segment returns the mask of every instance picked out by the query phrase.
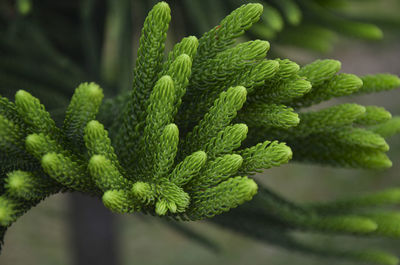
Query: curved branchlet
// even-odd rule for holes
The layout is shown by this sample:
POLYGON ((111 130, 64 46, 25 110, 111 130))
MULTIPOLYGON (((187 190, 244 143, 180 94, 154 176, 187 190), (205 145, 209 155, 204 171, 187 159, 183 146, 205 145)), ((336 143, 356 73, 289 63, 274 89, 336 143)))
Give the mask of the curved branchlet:
POLYGON ((207 143, 210 138, 214 137, 225 127, 229 124, 236 115, 238 110, 242 107, 246 99, 246 95, 247 93, 244 87, 239 86, 237 87, 232 87, 225 92, 222 92, 219 97, 214 103, 214 104, 198 125, 194 127, 193 131, 188 134, 185 140, 185 144, 187 147, 187 153, 189 153, 198 150, 207 143))
POLYGON ((221 21, 220 24, 208 32, 204 33, 202 37, 199 40, 199 45, 196 57, 198 59, 194 67, 195 69, 197 64, 200 65, 205 61, 214 57, 218 53, 224 50, 233 44, 236 38, 244 34, 245 30, 251 27, 253 23, 258 21, 262 13, 263 8, 261 4, 248 4, 242 6, 235 10, 221 21))
POLYGON ((97 84, 93 83, 83 83, 76 89, 69 106, 66 111, 66 115, 63 127, 63 131, 68 141, 73 145, 79 150, 82 150, 84 146, 84 139, 83 141, 84 130, 87 123, 95 118, 98 111, 103 98, 103 94, 101 88, 97 84))
POLYGON ((19 90, 15 96, 15 101, 16 109, 19 115, 24 122, 28 125, 31 132, 48 134, 53 136, 57 140, 62 138, 60 129, 56 127, 54 120, 50 116, 50 114, 46 111, 44 106, 40 103, 39 99, 35 98, 29 93, 23 90, 19 90))
POLYGON ((155 159, 154 168, 152 173, 152 177, 156 179, 164 176, 170 172, 174 163, 175 157, 177 153, 179 138, 179 132, 178 127, 174 124, 170 124, 165 126, 159 139, 160 144, 157 147, 155 155, 155 159))
POLYGON ((298 125, 300 121, 298 113, 295 112, 293 108, 284 105, 270 104, 266 104, 260 103, 258 104, 251 104, 247 106, 243 111, 238 114, 238 120, 242 121, 251 126, 261 126, 265 128, 275 127, 284 129, 296 126, 298 125))
POLYGON ((84 140, 86 145, 88 156, 91 157, 95 155, 101 155, 110 160, 113 164, 119 168, 121 168, 110 139, 107 132, 102 124, 95 120, 91 120, 93 121, 88 122, 84 130, 84 140))
POLYGON ((170 67, 170 66, 174 60, 181 55, 185 54, 192 58, 196 55, 197 49, 199 44, 198 39, 194 36, 190 36, 182 39, 179 43, 175 44, 173 48, 168 54, 167 59, 164 63, 163 68, 163 70, 159 76, 160 77, 166 74, 166 72, 170 67))
POLYGON ((239 147, 246 137, 248 132, 248 127, 244 124, 235 124, 226 127, 215 136, 210 139, 208 143, 204 146, 204 150, 205 150, 209 158, 214 158, 220 155, 231 153, 231 152, 239 147))
POLYGON ((104 192, 108 190, 118 190, 131 187, 133 183, 123 177, 114 164, 104 156, 100 155, 93 155, 90 159, 88 165, 88 169, 93 180, 98 188, 104 192))
POLYGON ((202 151, 197 151, 187 157, 177 165, 169 176, 170 181, 178 186, 183 186, 189 182, 193 178, 198 174, 204 165, 207 159, 207 154, 202 151))
POLYGON ((137 210, 140 210, 140 206, 137 204, 137 200, 128 192, 130 191, 122 190, 109 190, 104 193, 102 197, 102 201, 105 206, 112 211, 116 213, 124 214, 128 213, 132 213, 137 210))
POLYGON ((198 220, 207 217, 209 218, 227 211, 232 208, 234 208, 243 203, 251 199, 257 192, 257 184, 252 180, 245 177, 236 177, 234 178, 230 178, 214 187, 209 189, 200 191, 193 193, 192 198, 193 196, 192 203, 193 207, 187 212, 189 218, 193 220, 198 220))
POLYGON ((171 18, 170 13, 170 8, 166 2, 160 2, 152 8, 146 19, 142 30, 136 63, 134 70, 133 89, 131 95, 131 100, 128 101, 119 118, 120 123, 117 132, 117 146, 122 157, 131 157, 134 153, 135 141, 139 138, 141 131, 140 125, 144 120, 146 116, 146 110, 148 105, 147 101, 156 82, 158 75, 162 68, 166 36, 171 18))
MULTIPOLYGON (((289 104, 298 107, 305 107, 320 103, 320 102, 328 100, 334 97, 340 97, 350 95, 356 93, 363 85, 362 80, 358 77, 354 75, 350 74, 341 74, 333 76, 333 77, 318 85, 313 85, 311 91, 302 97, 295 100, 289 104)), ((315 76, 311 78, 316 78, 315 76)))
POLYGON ((155 154, 162 132, 163 128, 173 120, 174 106, 176 98, 176 92, 173 80, 170 76, 167 75, 160 78, 157 82, 151 95, 150 94, 149 105, 147 111, 146 124, 141 138, 139 143, 143 150, 137 150, 144 153, 139 158, 139 167, 146 168, 150 168, 155 161, 155 154))
POLYGON ((301 76, 303 76, 307 78, 311 83, 313 87, 319 86, 321 85, 326 81, 334 77, 336 73, 340 70, 341 66, 341 62, 334 60, 317 60, 313 62, 302 67, 298 73, 301 76))
POLYGON ((292 152, 290 148, 284 143, 265 141, 264 143, 260 143, 252 147, 244 149, 238 152, 243 158, 243 163, 239 170, 241 172, 249 174, 257 172, 261 172, 260 170, 261 168, 266 169, 283 164, 287 163, 292 157, 292 152))
MULTIPOLYGON (((268 41, 256 40, 234 45, 236 39, 261 17, 263 8, 261 4, 249 4, 239 7, 199 39, 191 36, 176 44, 164 59, 165 39, 171 17, 168 4, 160 1, 149 13, 144 24, 134 71, 132 93, 122 92, 113 99, 109 99, 98 120, 106 119, 106 126, 95 119, 103 97, 102 89, 94 83, 82 83, 75 91, 68 108, 63 126, 59 128, 39 100, 24 90, 17 91, 14 103, 0 96, 0 240, 8 227, 27 211, 49 195, 62 191, 77 191, 97 197, 112 211, 119 213, 142 212, 180 220, 199 220, 226 213, 215 220, 224 226, 266 241, 273 239, 283 246, 350 259, 385 264, 397 264, 398 260, 389 254, 377 251, 344 252, 307 247, 298 243, 288 234, 295 230, 347 235, 400 237, 399 212, 379 209, 400 202, 399 190, 395 189, 353 198, 323 203, 299 204, 291 202, 258 184, 248 176, 289 162, 292 158, 296 161, 354 168, 386 168, 392 165, 386 153, 389 148, 386 138, 400 132, 400 120, 381 107, 346 103, 323 108, 302 109, 334 98, 363 93, 386 91, 400 86, 400 79, 395 75, 382 74, 359 77, 353 74, 339 73, 340 62, 333 60, 317 60, 302 67, 287 59, 265 59, 270 46, 268 41)), ((278 4, 291 24, 296 25, 300 18, 293 0, 278 4)), ((271 7, 266 6, 269 13, 273 14, 271 7)))

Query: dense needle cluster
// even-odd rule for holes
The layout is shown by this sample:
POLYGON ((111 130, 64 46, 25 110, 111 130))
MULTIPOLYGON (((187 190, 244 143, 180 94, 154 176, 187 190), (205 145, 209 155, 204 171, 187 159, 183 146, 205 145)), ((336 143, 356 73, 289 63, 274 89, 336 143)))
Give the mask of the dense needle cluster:
MULTIPOLYGON (((259 19, 263 9, 259 4, 244 5, 234 11, 217 26, 198 39, 193 36, 184 38, 164 57, 164 45, 171 17, 168 5, 160 1, 150 12, 144 23, 134 74, 132 91, 124 92, 102 105, 103 91, 96 83, 82 83, 76 90, 66 111, 64 123, 59 127, 37 98, 24 90, 17 91, 14 103, 4 97, 0 97, 0 147, 1 151, 0 222, 3 232, 19 217, 42 200, 54 193, 76 191, 101 198, 105 206, 117 213, 142 212, 182 220, 198 220, 216 216, 251 200, 260 191, 251 203, 214 220, 228 227, 240 226, 237 230, 248 233, 262 227, 259 216, 284 239, 287 231, 297 229, 342 233, 399 236, 400 232, 396 225, 399 213, 352 212, 354 208, 396 203, 400 201, 399 190, 392 190, 348 201, 302 206, 292 204, 263 187, 259 187, 249 175, 286 163, 291 159, 345 167, 370 168, 386 168, 392 165, 385 153, 389 148, 384 138, 394 134, 400 130, 400 121, 381 107, 343 104, 317 110, 301 110, 335 97, 389 90, 400 86, 399 78, 388 73, 358 77, 351 74, 339 73, 340 63, 334 60, 318 60, 303 67, 287 59, 265 59, 270 46, 267 41, 255 40, 234 45, 235 39, 259 19), (259 224, 251 224, 252 219, 259 224)), ((381 251, 374 254, 355 254, 350 257, 384 264, 395 264, 396 258, 381 251)))

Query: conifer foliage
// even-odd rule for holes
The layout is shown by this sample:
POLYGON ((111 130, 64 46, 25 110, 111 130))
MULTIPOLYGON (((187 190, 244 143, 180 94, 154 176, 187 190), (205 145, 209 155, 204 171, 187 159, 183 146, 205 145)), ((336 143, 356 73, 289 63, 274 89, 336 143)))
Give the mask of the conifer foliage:
MULTIPOLYGON (((102 107, 103 91, 96 83, 82 83, 76 90, 66 111, 64 123, 58 127, 38 98, 23 90, 16 92, 14 103, 5 97, 0 97, 0 147, 1 151, 0 200, 0 225, 3 232, 24 213, 53 193, 77 191, 100 198, 106 207, 117 213, 141 212, 181 220, 200 220, 222 214, 248 201, 253 201, 213 220, 213 221, 260 238, 267 236, 267 229, 279 234, 277 244, 315 252, 324 252, 297 244, 288 239, 288 231, 296 229, 360 235, 373 234, 394 237, 400 235, 397 213, 358 212, 354 209, 394 204, 400 201, 397 189, 347 201, 301 206, 290 202, 257 184, 250 176, 257 172, 286 163, 292 158, 297 161, 356 168, 386 168, 392 165, 386 153, 389 147, 384 139, 400 131, 399 118, 392 118, 390 113, 380 107, 342 104, 314 111, 301 109, 337 97, 388 90, 400 87, 400 79, 394 75, 382 74, 360 77, 350 74, 339 73, 340 63, 334 60, 318 60, 302 67, 287 59, 265 59, 270 46, 267 41, 256 40, 234 45, 236 40, 260 18, 264 8, 259 4, 249 4, 239 7, 199 39, 193 36, 184 38, 164 57, 164 45, 171 17, 168 4, 162 1, 153 7, 144 23, 134 74, 132 90, 109 100, 102 107), (98 112, 106 118, 104 123, 96 118, 98 112)), ((389 254, 376 251, 363 253, 337 252, 342 256, 379 264, 397 264, 397 259, 389 254)))

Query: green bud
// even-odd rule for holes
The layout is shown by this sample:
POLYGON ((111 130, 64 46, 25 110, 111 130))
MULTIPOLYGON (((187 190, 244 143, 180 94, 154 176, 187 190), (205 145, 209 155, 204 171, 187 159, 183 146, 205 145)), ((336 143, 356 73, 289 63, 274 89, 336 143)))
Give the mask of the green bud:
POLYGON ((236 178, 231 178, 221 183, 214 187, 204 190, 192 194, 192 202, 190 207, 187 212, 188 216, 193 220, 201 220, 199 219, 209 218, 227 211, 251 199, 257 192, 258 186, 254 181, 245 177, 234 177, 236 178))
POLYGON ((208 156, 214 158, 220 155, 229 153, 239 147, 246 137, 248 132, 248 128, 246 124, 241 123, 225 127, 222 131, 218 133, 216 137, 211 138, 208 143, 206 143, 204 148, 208 156))
POLYGON ((140 201, 146 204, 150 203, 150 202, 154 201, 156 195, 154 189, 151 184, 144 182, 138 181, 132 185, 131 191, 134 196, 140 201))
POLYGON ((161 200, 157 202, 155 208, 155 212, 160 216, 162 216, 166 214, 168 210, 168 203, 166 202, 167 201, 161 200))
POLYGON ((31 134, 26 137, 25 143, 27 151, 32 154, 35 158, 40 159, 46 154, 51 152, 64 153, 66 152, 56 141, 52 139, 48 136, 41 133, 39 134, 31 134))
POLYGON ((384 91, 391 90, 400 87, 400 79, 398 76, 389 74, 376 74, 372 75, 366 75, 361 77, 363 84, 362 88, 358 91, 361 93, 368 93, 384 91))
POLYGON ((307 77, 307 78, 311 83, 313 87, 321 85, 325 81, 330 79, 339 71, 341 67, 341 63, 339 61, 326 59, 327 60, 317 60, 311 63, 306 65, 300 69, 299 74, 301 76, 307 77))
POLYGON ((97 187, 104 191, 111 190, 117 190, 126 188, 132 185, 126 178, 124 178, 118 170, 112 163, 111 161, 104 156, 100 155, 93 155, 90 159, 88 165, 89 172, 93 179, 97 187))
POLYGON ((300 66, 296 63, 287 59, 276 59, 275 62, 276 60, 279 64, 279 68, 277 73, 276 76, 277 79, 285 79, 294 75, 300 70, 300 66))
POLYGON ((206 153, 202 151, 197 151, 189 156, 185 157, 185 159, 176 166, 172 172, 169 177, 170 181, 177 185, 177 186, 181 187, 189 182, 192 178, 198 174, 204 165, 207 159, 206 153))
POLYGON ((64 121, 63 129, 68 140, 77 147, 81 147, 83 144, 83 134, 85 127, 87 123, 95 118, 98 111, 103 98, 103 93, 101 88, 97 84, 93 83, 82 83, 76 90, 67 109, 66 113, 66 117, 64 121))
POLYGON ((54 120, 52 120, 49 113, 45 109, 38 99, 34 97, 29 93, 23 90, 19 90, 15 96, 15 100, 16 108, 19 114, 22 118, 26 124, 30 125, 35 133, 41 133, 48 134, 53 136, 57 139, 61 138, 59 129, 56 126, 54 120))
POLYGON ((238 172, 246 173, 261 172, 261 169, 266 169, 286 163, 291 159, 293 154, 290 147, 289 147, 284 143, 265 141, 264 143, 260 143, 252 147, 241 150, 237 153, 243 157, 243 163, 238 172))
POLYGON ((108 190, 103 194, 102 199, 103 203, 107 208, 116 213, 120 213, 124 214, 127 213, 131 213, 135 211, 140 209, 139 205, 137 205, 137 203, 133 198, 127 191, 123 190, 108 190))

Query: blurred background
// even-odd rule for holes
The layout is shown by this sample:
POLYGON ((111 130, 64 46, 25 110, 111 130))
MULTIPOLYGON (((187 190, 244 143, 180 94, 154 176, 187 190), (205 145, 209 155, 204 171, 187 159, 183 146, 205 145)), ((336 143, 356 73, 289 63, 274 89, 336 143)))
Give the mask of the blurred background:
MULTIPOLYGON (((270 265, 289 264, 348 264, 343 262, 285 250, 268 243, 257 241, 206 221, 185 223, 181 226, 154 217, 137 214, 121 216, 110 213, 98 200, 77 194, 59 194, 49 198, 18 220, 6 234, 4 248, 0 257, 0 264, 64 265, 99 264, 117 265, 140 264, 266 264, 270 265)), ((26 89, 41 99, 53 116, 62 120, 62 115, 77 84, 83 81, 96 81, 103 87, 108 98, 130 87, 131 71, 144 18, 155 1, 123 0, 62 0, 58 1, 2 0, 0 4, 0 94, 12 98, 17 89, 26 89)), ((262 1, 265 12, 261 20, 242 40, 260 38, 271 42, 270 58, 288 58, 302 65, 318 58, 331 58, 342 61, 342 71, 361 75, 380 72, 400 75, 400 1, 393 0, 373 1, 342 0, 332 1, 274 1, 262 1)), ((266 171, 256 176, 257 180, 289 199, 302 202, 331 199, 400 185, 400 138, 395 136, 390 143, 391 148, 389 155, 393 162, 393 168, 383 171, 373 171, 331 168, 293 163, 266 171)), ((235 8, 248 1, 230 0, 179 0, 169 2, 172 12, 172 20, 166 50, 184 36, 195 35, 199 37, 235 8)), ((305 240, 327 246, 334 245, 360 247, 376 246, 400 255, 399 240, 306 234, 299 232, 297 236, 305 240)), ((394 114, 400 115, 400 90, 365 96, 346 98, 341 101, 383 106, 394 114)))

